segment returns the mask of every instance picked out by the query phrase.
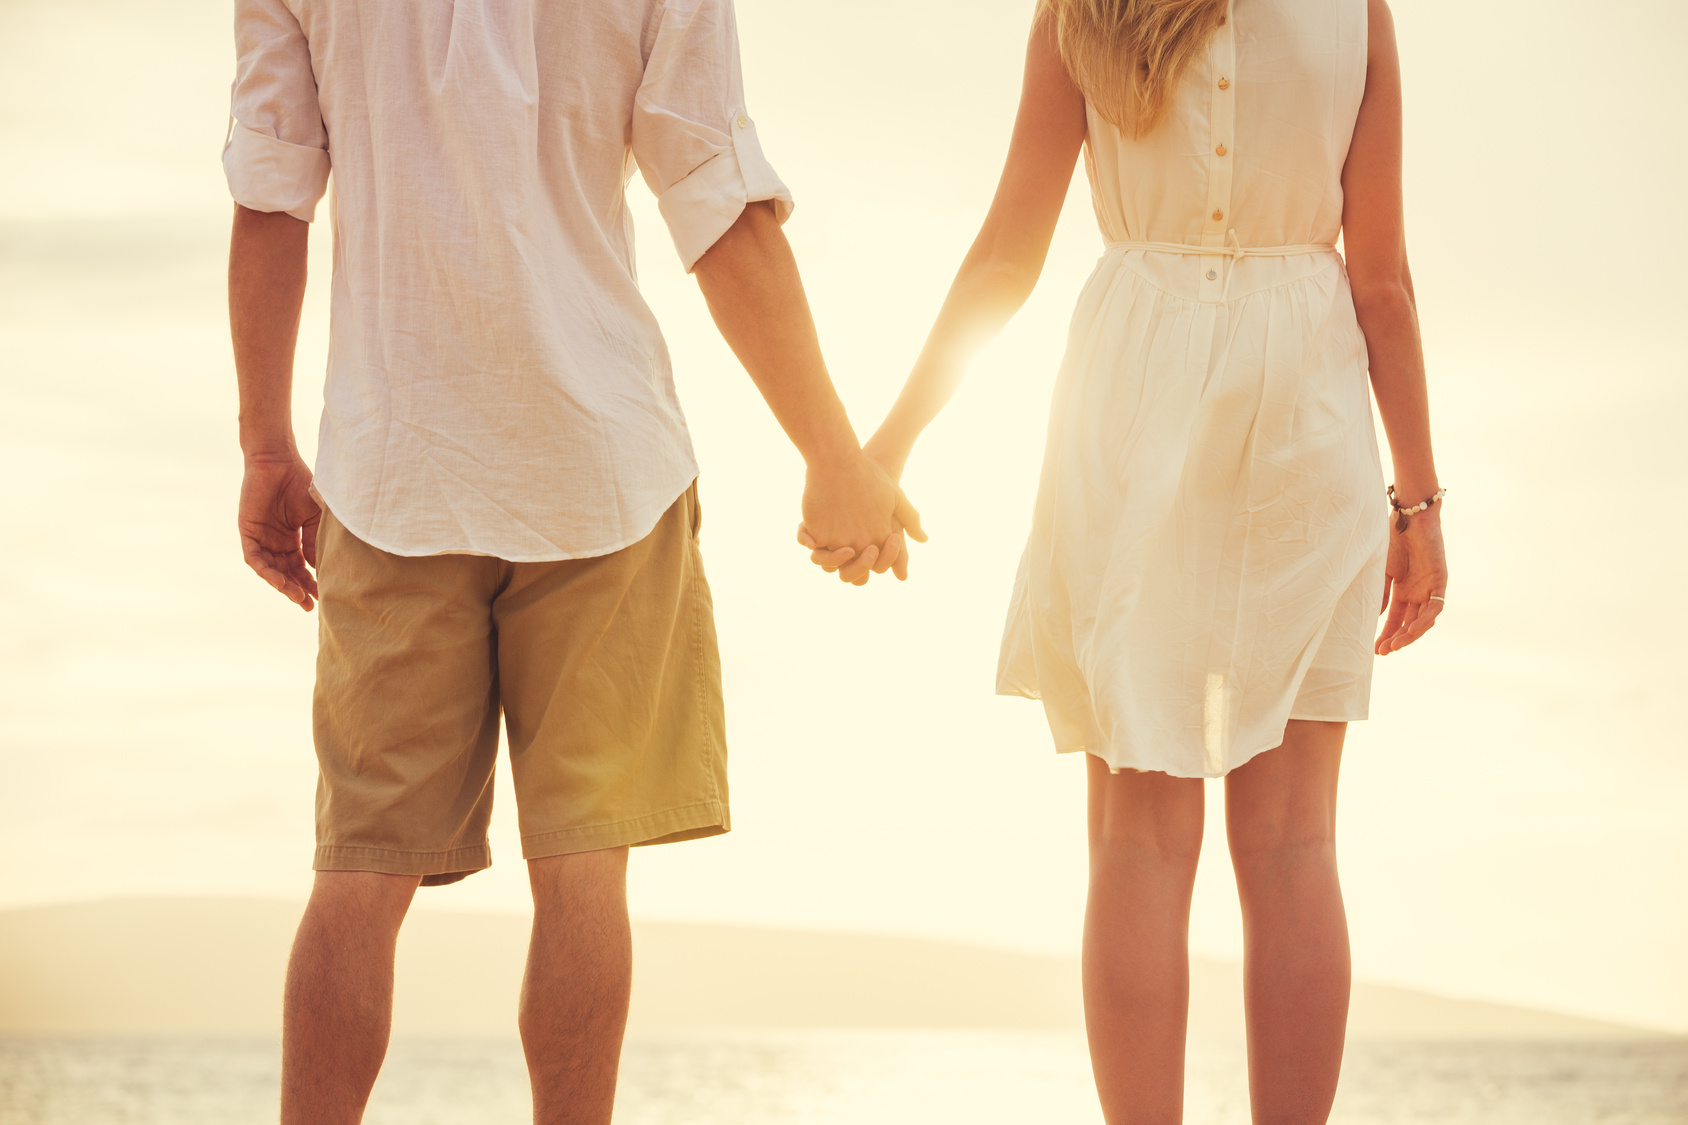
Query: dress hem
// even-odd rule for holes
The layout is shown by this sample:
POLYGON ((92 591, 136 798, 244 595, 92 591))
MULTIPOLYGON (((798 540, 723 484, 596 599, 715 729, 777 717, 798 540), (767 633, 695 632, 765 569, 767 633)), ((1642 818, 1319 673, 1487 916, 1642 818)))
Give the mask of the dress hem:
MULTIPOLYGON (((1189 773, 1176 768, 1147 765, 1117 764, 1110 760, 1106 754, 1086 745, 1056 746, 1056 754, 1088 753, 1107 764, 1111 772, 1130 770, 1137 772, 1160 772, 1172 777, 1198 779, 1221 778, 1260 755, 1282 745, 1282 735, 1273 745, 1257 747, 1239 756, 1220 773, 1189 773)), ((1363 721, 1368 717, 1362 714, 1358 718, 1340 719, 1308 719, 1292 715, 1286 721, 1350 722, 1363 721)))

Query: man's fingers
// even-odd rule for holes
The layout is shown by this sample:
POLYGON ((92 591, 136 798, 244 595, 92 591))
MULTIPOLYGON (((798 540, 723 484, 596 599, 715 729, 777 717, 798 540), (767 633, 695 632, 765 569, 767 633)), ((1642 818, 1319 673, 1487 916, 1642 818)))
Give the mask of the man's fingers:
POLYGON ((313 598, 319 597, 319 586, 315 575, 306 565, 302 554, 295 557, 296 572, 294 576, 295 580, 306 594, 313 598))
POLYGON ((813 538, 804 524, 800 523, 797 532, 797 540, 800 545, 813 551, 818 551, 821 545, 813 538))
POLYGON ((1378 611, 1380 616, 1387 612, 1390 602, 1393 579, 1386 573, 1381 605, 1378 611))
POLYGON ((243 560, 257 575, 281 594, 308 611, 312 608, 318 591, 315 577, 306 567, 300 550, 278 552, 264 546, 255 536, 242 532, 243 560))
POLYGON ((919 542, 926 543, 927 537, 922 528, 919 514, 900 487, 897 494, 897 502, 892 514, 903 527, 909 536, 919 542))
POLYGON ((303 553, 304 560, 314 572, 318 565, 317 538, 320 520, 320 509, 319 514, 314 517, 307 519, 301 529, 303 553))
POLYGON ((309 611, 313 604, 311 596, 284 572, 265 563, 248 561, 259 577, 289 600, 309 611))
POLYGON ((314 597, 318 591, 316 579, 314 575, 306 564, 302 551, 295 550, 283 555, 278 561, 285 571, 291 583, 297 586, 301 592, 314 597))

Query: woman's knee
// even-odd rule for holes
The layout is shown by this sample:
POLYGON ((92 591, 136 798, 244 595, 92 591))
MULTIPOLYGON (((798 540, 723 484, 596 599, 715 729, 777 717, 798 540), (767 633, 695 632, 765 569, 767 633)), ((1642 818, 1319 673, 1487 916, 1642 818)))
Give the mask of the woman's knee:
POLYGON ((1233 856, 1314 851, 1334 845, 1338 774, 1345 723, 1291 722, 1281 746, 1259 755, 1231 772, 1226 779, 1226 822, 1228 841, 1233 856))
POLYGON ((1093 852, 1128 852, 1171 865, 1194 867, 1200 852, 1203 832, 1205 791, 1201 778, 1177 778, 1163 773, 1123 770, 1113 774, 1099 759, 1090 759, 1090 842, 1093 852))

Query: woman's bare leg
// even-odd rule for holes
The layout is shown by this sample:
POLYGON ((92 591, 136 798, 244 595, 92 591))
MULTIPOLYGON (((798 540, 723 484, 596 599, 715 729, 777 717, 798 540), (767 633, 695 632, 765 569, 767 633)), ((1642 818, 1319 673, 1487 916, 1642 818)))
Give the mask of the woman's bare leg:
POLYGON ((1084 931, 1083 974, 1086 1021, 1095 1078, 1106 1121, 1113 1125, 1177 1125, 1182 1116, 1185 1044, 1188 1007, 1188 924, 1192 891, 1202 838, 1204 789, 1201 779, 1172 777, 1162 773, 1124 771, 1112 775, 1102 761, 1088 754, 1090 885, 1084 931))
POLYGON ((1226 781, 1227 830, 1241 904, 1245 939, 1245 997, 1252 1118, 1256 1125, 1322 1125, 1328 1118, 1340 1073, 1350 989, 1349 944, 1335 853, 1335 817, 1338 774, 1346 724, 1291 720, 1282 744, 1232 771, 1226 781))

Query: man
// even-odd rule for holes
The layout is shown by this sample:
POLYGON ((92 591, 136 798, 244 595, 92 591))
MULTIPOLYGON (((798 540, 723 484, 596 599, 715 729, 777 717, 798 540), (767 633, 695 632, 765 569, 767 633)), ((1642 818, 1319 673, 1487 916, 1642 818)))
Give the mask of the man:
POLYGON ((417 886, 452 882, 490 864, 486 840, 500 713, 504 715, 536 914, 519 1018, 539 1123, 609 1121, 631 975, 624 874, 629 846, 708 836, 728 830, 722 700, 711 604, 698 553, 697 471, 658 327, 637 291, 624 187, 636 163, 724 335, 808 464, 802 522, 815 541, 837 546, 847 580, 905 565, 902 526, 919 539, 918 518, 887 477, 864 457, 826 372, 782 224, 792 199, 764 158, 744 105, 731 0, 487 0, 402 4, 373 0, 236 0, 237 74, 225 168, 236 203, 229 294, 246 468, 238 521, 248 565, 304 610, 321 605, 314 729, 319 761, 317 879, 289 961, 284 1027, 282 1122, 318 1125, 359 1121, 387 1045, 395 936, 417 886), (306 270, 306 230, 332 170, 335 184, 331 348, 315 478, 297 453, 290 414, 291 371, 306 270))

